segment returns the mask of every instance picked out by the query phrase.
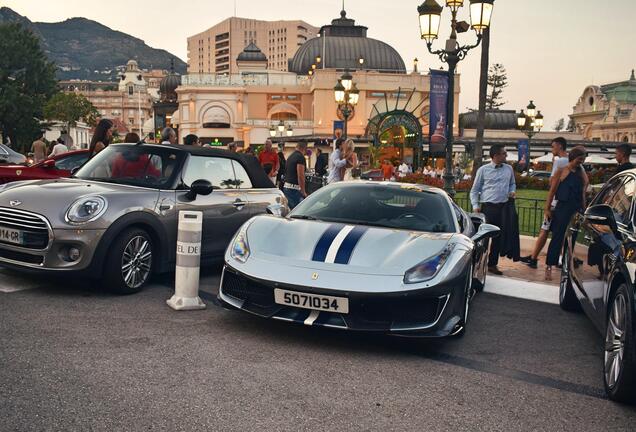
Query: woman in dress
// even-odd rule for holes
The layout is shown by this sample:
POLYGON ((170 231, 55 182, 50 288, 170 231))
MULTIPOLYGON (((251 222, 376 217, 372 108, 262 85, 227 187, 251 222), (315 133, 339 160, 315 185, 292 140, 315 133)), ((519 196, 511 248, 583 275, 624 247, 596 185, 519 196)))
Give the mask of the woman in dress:
POLYGON ((552 280, 552 267, 557 265, 561 254, 566 233, 571 219, 577 211, 582 211, 585 205, 585 192, 589 181, 582 166, 586 157, 586 151, 584 147, 578 146, 569 151, 569 164, 555 173, 556 181, 552 185, 546 202, 545 215, 546 219, 550 221, 550 230, 553 236, 548 249, 546 264, 546 280, 552 280), (556 207, 551 211, 551 204, 555 198, 557 202, 556 207))
POLYGON ((109 145, 111 138, 112 140, 113 128, 114 124, 111 120, 107 119, 101 119, 97 125, 92 139, 89 148, 89 158, 91 158, 102 150, 109 145))
POLYGON ((353 175, 353 170, 357 168, 359 164, 357 156, 355 152, 355 145, 352 139, 347 139, 343 145, 344 157, 347 161, 346 166, 342 168, 341 178, 345 181, 350 181, 356 179, 353 175))

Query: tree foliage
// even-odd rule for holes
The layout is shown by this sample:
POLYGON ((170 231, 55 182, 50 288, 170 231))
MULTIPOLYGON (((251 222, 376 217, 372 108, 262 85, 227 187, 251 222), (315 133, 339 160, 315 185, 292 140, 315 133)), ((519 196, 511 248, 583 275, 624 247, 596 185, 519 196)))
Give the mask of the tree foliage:
POLYGON ((503 64, 496 63, 492 65, 489 70, 487 82, 489 90, 486 99, 486 109, 491 110, 496 109, 502 106, 506 103, 503 99, 503 91, 508 85, 507 73, 503 64))
POLYGON ((58 93, 51 98, 47 103, 44 109, 44 114, 47 120, 56 120, 65 123, 68 131, 72 127, 76 126, 77 122, 81 120, 90 125, 94 126, 99 113, 93 105, 84 95, 73 93, 58 93))
POLYGON ((40 122, 43 118, 43 111, 45 103, 57 90, 55 76, 55 66, 49 62, 40 47, 38 38, 29 30, 16 23, 0 24, 0 129, 23 151, 29 146, 31 141, 41 128, 40 122))
POLYGON ((562 131, 565 127, 565 120, 564 118, 560 118, 555 124, 554 126, 554 130, 558 132, 562 131))
POLYGON ((569 132, 575 132, 576 126, 573 118, 570 117, 566 130, 569 132))

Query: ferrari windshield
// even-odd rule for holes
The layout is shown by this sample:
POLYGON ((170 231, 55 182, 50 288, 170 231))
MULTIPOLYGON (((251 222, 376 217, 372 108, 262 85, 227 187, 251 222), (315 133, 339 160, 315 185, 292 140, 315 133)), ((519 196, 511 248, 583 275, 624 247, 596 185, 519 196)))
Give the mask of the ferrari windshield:
POLYGON ((414 187, 404 186, 397 184, 391 185, 360 183, 343 183, 326 187, 311 195, 291 212, 289 218, 335 222, 439 233, 456 231, 453 215, 449 203, 444 195, 414 187))
POLYGON ((107 147, 92 158, 76 173, 75 177, 80 179, 122 184, 159 189, 166 188, 173 180, 184 154, 169 147, 164 147, 149 145, 115 144, 107 147))

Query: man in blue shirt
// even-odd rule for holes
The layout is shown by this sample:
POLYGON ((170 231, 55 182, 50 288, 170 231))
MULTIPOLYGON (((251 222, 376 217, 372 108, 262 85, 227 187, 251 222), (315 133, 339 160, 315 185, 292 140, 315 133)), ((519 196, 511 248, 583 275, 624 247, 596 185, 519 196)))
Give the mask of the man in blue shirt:
MULTIPOLYGON (((503 145, 495 144, 490 147, 490 155, 492 162, 479 168, 470 194, 471 203, 475 212, 484 214, 488 223, 502 228, 503 214, 504 208, 509 198, 515 196, 516 186, 514 172, 511 166, 506 163, 507 153, 503 145)), ((497 267, 501 245, 500 246, 500 236, 492 240, 488 264, 488 271, 499 276, 503 274, 497 267)))

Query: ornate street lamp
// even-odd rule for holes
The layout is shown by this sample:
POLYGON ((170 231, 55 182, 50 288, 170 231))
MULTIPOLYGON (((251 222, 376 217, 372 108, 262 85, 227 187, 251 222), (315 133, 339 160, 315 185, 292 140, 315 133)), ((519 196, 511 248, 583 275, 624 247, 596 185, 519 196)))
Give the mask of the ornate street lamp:
POLYGON ((272 125, 269 130, 270 137, 275 137, 277 133, 277 131, 276 127, 272 125))
POLYGON ((452 15, 451 22, 451 33, 444 50, 432 50, 432 42, 438 38, 443 7, 434 0, 427 0, 418 7, 421 39, 426 41, 427 48, 430 53, 438 56, 441 61, 448 64, 449 86, 446 118, 447 122, 447 138, 445 158, 444 189, 451 196, 455 196, 453 166, 453 136, 455 71, 458 63, 465 58, 468 52, 481 44, 483 31, 490 26, 494 0, 470 0, 470 16, 472 27, 477 35, 477 42, 472 45, 459 45, 456 34, 466 32, 469 27, 468 23, 461 21, 457 22, 457 14, 460 8, 464 6, 465 0, 446 0, 446 5, 450 10, 452 15))
POLYGON ((289 137, 293 136, 293 129, 291 125, 288 125, 286 129, 286 135, 289 137))
POLYGON ((345 72, 338 81, 334 89, 334 97, 340 111, 344 118, 344 123, 343 138, 347 140, 348 121, 353 112, 354 108, 357 104, 359 100, 359 95, 360 93, 356 85, 353 81, 353 77, 349 71, 345 71, 345 72))
POLYGON ((522 109, 517 117, 517 125, 519 130, 526 134, 528 138, 528 154, 530 154, 530 144, 532 139, 542 128, 544 124, 544 117, 534 104, 532 100, 526 108, 526 113, 522 109))

